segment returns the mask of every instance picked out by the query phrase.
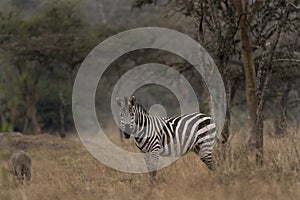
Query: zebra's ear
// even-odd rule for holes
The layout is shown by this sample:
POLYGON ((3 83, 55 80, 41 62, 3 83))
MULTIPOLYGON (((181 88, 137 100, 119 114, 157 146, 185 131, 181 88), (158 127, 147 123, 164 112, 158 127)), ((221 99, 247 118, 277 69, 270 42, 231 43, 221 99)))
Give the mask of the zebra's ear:
POLYGON ((117 97, 115 101, 118 106, 121 107, 123 103, 122 99, 118 98, 117 97))
POLYGON ((135 96, 131 96, 131 99, 130 97, 129 101, 132 107, 133 106, 134 106, 136 102, 136 97, 135 96))

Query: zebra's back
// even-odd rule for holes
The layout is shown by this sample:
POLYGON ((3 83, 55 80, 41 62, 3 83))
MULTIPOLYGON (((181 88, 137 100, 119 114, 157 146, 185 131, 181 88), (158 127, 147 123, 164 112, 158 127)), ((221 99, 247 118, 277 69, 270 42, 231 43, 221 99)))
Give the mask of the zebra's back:
POLYGON ((213 146, 215 142, 216 138, 216 128, 215 124, 210 117, 200 113, 193 113, 175 117, 164 119, 165 125, 160 131, 159 135, 161 135, 161 144, 160 155, 165 156, 181 156, 196 148, 200 148, 205 146, 213 146))

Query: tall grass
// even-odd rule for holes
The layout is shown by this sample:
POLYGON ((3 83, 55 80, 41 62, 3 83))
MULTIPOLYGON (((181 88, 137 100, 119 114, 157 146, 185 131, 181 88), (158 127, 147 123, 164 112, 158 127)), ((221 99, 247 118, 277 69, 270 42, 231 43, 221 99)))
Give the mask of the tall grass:
MULTIPOLYGON (((148 174, 131 174, 119 172, 103 165, 92 157, 82 145, 77 136, 70 136, 64 139, 48 135, 28 136, 21 138, 13 138, 12 146, 3 141, 0 145, 0 151, 4 149, 9 152, 16 148, 15 144, 24 145, 31 154, 33 161, 33 175, 30 184, 18 185, 9 173, 5 179, 9 182, 4 185, 0 183, 0 199, 82 199, 231 199, 300 199, 300 189, 299 136, 291 133, 283 138, 277 138, 270 136, 265 136, 264 153, 264 165, 260 167, 256 166, 254 152, 247 152, 244 147, 245 133, 242 129, 234 132, 227 145, 218 145, 214 153, 216 157, 218 167, 215 172, 210 172, 195 154, 191 153, 181 158, 171 165, 159 171, 157 177, 157 181, 155 185, 150 184, 148 174)), ((117 131, 111 130, 116 135, 111 135, 111 140, 126 149, 137 150, 130 142, 120 142, 117 131)), ((7 166, 3 164, 9 162, 9 156, 3 156, 0 164, 1 174, 7 166)))
POLYGON ((300 181, 300 159, 299 155, 300 145, 299 137, 295 134, 291 133, 282 138, 278 138, 271 136, 265 136, 264 143, 264 162, 263 166, 257 166, 255 162, 254 152, 247 151, 244 146, 245 136, 245 132, 237 132, 232 135, 228 144, 221 146, 220 145, 216 148, 216 152, 219 168, 220 177, 226 179, 230 178, 232 181, 236 177, 240 179, 241 177, 250 180, 255 177, 270 183, 285 181, 289 182, 292 181, 300 181))

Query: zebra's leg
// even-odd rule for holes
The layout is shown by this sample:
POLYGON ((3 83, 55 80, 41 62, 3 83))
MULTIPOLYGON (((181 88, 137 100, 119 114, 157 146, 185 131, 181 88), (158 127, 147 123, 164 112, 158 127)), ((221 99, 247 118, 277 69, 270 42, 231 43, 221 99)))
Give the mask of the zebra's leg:
POLYGON ((123 132, 120 128, 119 131, 119 138, 121 142, 124 142, 124 137, 123 132))
POLYGON ((150 181, 153 182, 156 180, 157 168, 158 159, 159 155, 158 152, 154 151, 156 152, 150 152, 145 154, 145 159, 147 167, 150 172, 149 171, 150 177, 150 181))
POLYGON ((149 172, 151 171, 150 168, 150 154, 149 153, 145 153, 144 158, 147 168, 149 172))
POLYGON ((207 166, 211 171, 215 171, 216 170, 216 166, 215 161, 211 153, 208 154, 204 155, 206 156, 200 156, 200 158, 207 166))
POLYGON ((212 155, 212 147, 207 147, 203 146, 199 148, 199 146, 196 146, 194 150, 195 153, 199 156, 201 160, 201 161, 210 169, 208 170, 215 171, 216 167, 215 161, 212 155))

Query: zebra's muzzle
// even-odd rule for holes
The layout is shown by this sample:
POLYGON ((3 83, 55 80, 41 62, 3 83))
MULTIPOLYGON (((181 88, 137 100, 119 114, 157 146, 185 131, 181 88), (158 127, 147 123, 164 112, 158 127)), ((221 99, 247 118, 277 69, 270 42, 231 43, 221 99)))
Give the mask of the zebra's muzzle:
POLYGON ((127 124, 125 125, 125 129, 123 133, 125 138, 126 139, 130 138, 131 131, 132 131, 130 126, 131 125, 127 124))

